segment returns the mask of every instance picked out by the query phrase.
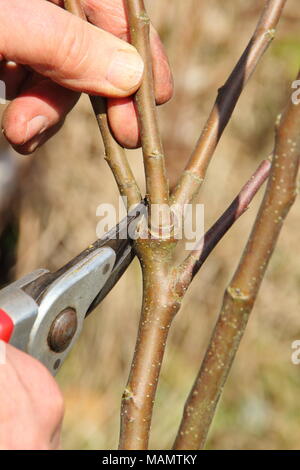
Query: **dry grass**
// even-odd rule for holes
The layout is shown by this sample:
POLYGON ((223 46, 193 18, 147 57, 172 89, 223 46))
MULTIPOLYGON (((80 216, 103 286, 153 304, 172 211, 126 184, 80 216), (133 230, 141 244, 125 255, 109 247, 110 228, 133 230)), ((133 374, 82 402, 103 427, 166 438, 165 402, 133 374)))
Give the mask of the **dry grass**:
MULTIPOLYGON (((298 393, 300 384, 299 366, 291 365, 291 341, 300 338, 299 306, 300 302, 300 263, 298 254, 299 200, 292 210, 282 234, 277 251, 272 261, 226 388, 210 435, 209 448, 261 449, 300 448, 300 437, 298 393)), ((95 238, 96 208, 100 202, 117 202, 117 192, 111 175, 104 161, 97 130, 87 98, 83 98, 68 119, 64 128, 35 158, 21 188, 19 215, 19 239, 16 272, 18 276, 37 267, 56 268, 89 244, 95 238)), ((161 120, 170 176, 172 183, 183 166, 199 133, 215 97, 216 90, 223 82, 246 44, 253 29, 262 1, 237 0, 233 2, 194 0, 154 0, 148 4, 154 23, 161 32, 174 70, 176 95, 172 102, 160 110, 161 120)), ((135 340, 141 297, 141 283, 139 265, 135 262, 101 306, 87 321, 83 335, 58 377, 66 399, 66 415, 62 445, 68 449, 99 449, 116 447, 118 436, 120 396, 127 377, 135 340)), ((244 94, 217 152, 201 194, 205 207, 207 226, 219 214, 260 161, 272 150, 273 124, 289 93, 289 83, 296 75, 299 64, 299 28, 300 12, 297 0, 289 0, 277 37, 244 94)), ((198 368, 221 302, 224 289, 237 263, 259 203, 261 192, 252 207, 225 238, 204 267, 188 293, 182 309, 172 328, 162 374, 155 411, 151 448, 166 448, 171 445, 181 415, 183 404, 198 368)), ((130 159, 138 178, 142 180, 140 152, 133 152, 130 159)))

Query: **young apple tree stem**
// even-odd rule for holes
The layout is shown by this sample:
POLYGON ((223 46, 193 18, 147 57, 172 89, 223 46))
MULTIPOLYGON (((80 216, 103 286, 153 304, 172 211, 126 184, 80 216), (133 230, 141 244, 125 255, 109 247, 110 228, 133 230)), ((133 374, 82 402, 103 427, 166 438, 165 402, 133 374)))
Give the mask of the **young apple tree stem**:
POLYGON ((279 122, 276 126, 276 138, 271 171, 264 198, 262 203, 249 239, 238 267, 225 293, 222 308, 197 378, 185 405, 184 413, 174 446, 175 450, 203 448, 213 416, 223 388, 244 332, 266 270, 279 236, 284 221, 296 197, 296 182, 300 157, 300 104, 296 105, 290 100, 285 113, 279 118, 279 122))
POLYGON ((250 203, 256 194, 268 177, 270 173, 271 164, 271 160, 263 160, 255 172, 243 187, 240 192, 226 210, 205 234, 202 239, 198 242, 196 247, 188 256, 179 268, 182 272, 182 280, 186 279, 187 277, 194 278, 205 261, 215 247, 232 226, 239 217, 241 217, 248 208, 250 203))
MULTIPOLYGON (((96 117, 103 141, 106 155, 106 159, 111 169, 116 181, 120 194, 126 198, 126 204, 128 209, 134 205, 138 204, 142 198, 140 191, 127 159, 125 150, 115 139, 110 129, 106 109, 106 100, 99 96, 90 96, 91 103, 96 117)), ((64 0, 65 8, 71 13, 86 21, 87 19, 80 0, 64 0)))
POLYGON ((275 34, 275 29, 280 18, 286 0, 267 0, 261 16, 254 33, 244 52, 224 85, 218 91, 217 98, 192 155, 171 196, 174 202, 182 205, 191 201, 198 193, 206 174, 207 169, 219 141, 230 119, 239 98, 249 79, 253 73, 259 61, 273 39, 275 34))
POLYGON ((90 98, 102 137, 106 155, 106 159, 115 178, 121 196, 125 197, 127 202, 127 207, 128 209, 134 205, 139 204, 142 198, 141 193, 131 169, 124 149, 115 139, 110 129, 106 109, 106 100, 101 97, 95 96, 91 96, 90 98))
POLYGON ((158 123, 154 90, 154 85, 152 63, 149 33, 150 35, 150 20, 146 12, 143 0, 127 0, 128 22, 129 20, 131 42, 136 48, 144 60, 144 76, 142 84, 140 88, 135 95, 135 100, 137 108, 144 160, 146 183, 146 190, 150 205, 151 211, 151 204, 169 204, 169 189, 165 166, 164 152, 161 140, 158 123))

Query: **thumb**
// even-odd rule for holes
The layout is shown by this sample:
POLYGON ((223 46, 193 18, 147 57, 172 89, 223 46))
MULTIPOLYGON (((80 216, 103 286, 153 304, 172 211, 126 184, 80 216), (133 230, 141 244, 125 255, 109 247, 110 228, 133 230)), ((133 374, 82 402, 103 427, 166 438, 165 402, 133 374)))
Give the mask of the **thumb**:
POLYGON ((39 0, 0 0, 0 16, 1 20, 0 43, 0 53, 5 59, 29 66, 38 72, 58 83, 73 90, 113 97, 121 97, 130 95, 137 89, 141 82, 144 67, 142 60, 134 47, 110 34, 80 19, 51 3, 39 0))

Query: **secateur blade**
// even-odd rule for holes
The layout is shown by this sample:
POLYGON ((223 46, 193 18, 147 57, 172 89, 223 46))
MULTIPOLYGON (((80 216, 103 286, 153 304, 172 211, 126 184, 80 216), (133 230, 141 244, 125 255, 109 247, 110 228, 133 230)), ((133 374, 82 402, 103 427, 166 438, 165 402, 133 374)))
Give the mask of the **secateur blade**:
POLYGON ((127 216, 115 227, 105 234, 102 238, 97 240, 87 248, 61 268, 54 273, 48 272, 43 275, 38 279, 26 285, 23 290, 34 298, 39 305, 51 284, 83 260, 101 248, 106 247, 112 248, 116 254, 116 258, 113 270, 105 285, 93 300, 87 312, 87 315, 93 311, 110 291, 114 286, 125 271, 133 259, 135 255, 133 248, 133 240, 130 235, 134 234, 137 224, 141 218, 147 212, 146 203, 147 202, 143 201, 127 214, 127 216))

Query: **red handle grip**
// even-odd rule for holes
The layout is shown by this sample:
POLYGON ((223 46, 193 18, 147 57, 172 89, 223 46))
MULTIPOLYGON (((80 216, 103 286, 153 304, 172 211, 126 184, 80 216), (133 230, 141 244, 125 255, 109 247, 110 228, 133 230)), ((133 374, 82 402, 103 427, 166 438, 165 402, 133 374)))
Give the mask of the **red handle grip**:
POLYGON ((12 335, 14 327, 14 324, 12 320, 9 316, 4 310, 0 309, 0 340, 4 341, 4 342, 8 343, 12 335))

